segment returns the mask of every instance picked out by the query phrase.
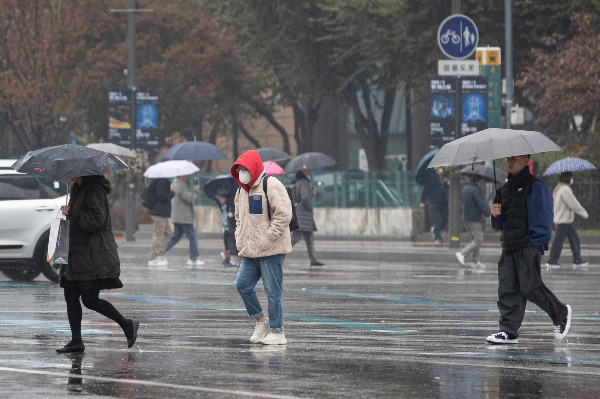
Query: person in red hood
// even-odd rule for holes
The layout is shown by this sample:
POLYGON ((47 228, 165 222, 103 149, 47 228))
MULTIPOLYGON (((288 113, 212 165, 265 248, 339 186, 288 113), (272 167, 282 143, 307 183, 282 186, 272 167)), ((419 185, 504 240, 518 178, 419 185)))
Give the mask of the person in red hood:
POLYGON ((267 189, 270 208, 270 216, 267 207, 267 202, 263 188, 263 179, 267 178, 261 158, 257 152, 251 150, 244 152, 231 167, 231 174, 240 186, 235 196, 236 244, 241 261, 235 284, 247 310, 250 319, 256 322, 254 332, 250 339, 252 343, 261 343, 267 345, 282 345, 287 343, 283 328, 283 303, 282 299, 283 277, 283 264, 286 254, 292 251, 289 223, 292 217, 292 206, 285 187, 279 180, 270 177, 267 181, 267 189), (261 277, 267 296, 269 317, 265 316, 254 288, 261 277))

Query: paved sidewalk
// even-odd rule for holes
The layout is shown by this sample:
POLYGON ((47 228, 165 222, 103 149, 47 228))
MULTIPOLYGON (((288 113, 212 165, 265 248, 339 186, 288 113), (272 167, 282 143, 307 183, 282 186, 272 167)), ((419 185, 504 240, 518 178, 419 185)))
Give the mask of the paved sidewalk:
MULTIPOLYGON (((374 261, 431 262, 457 263, 455 255, 459 248, 449 248, 447 243, 441 246, 436 246, 429 234, 419 234, 412 240, 406 238, 395 240, 391 238, 357 237, 326 237, 315 233, 315 246, 317 257, 321 259, 354 260, 374 261)), ((497 263, 501 250, 499 239, 499 233, 491 232, 486 232, 484 243, 481 249, 481 261, 491 266, 497 263)), ((600 265, 600 240, 596 237, 581 236, 581 243, 582 258, 592 265, 600 265)), ((222 236, 218 234, 199 234, 201 257, 202 251, 218 253, 223 250, 222 236)), ((121 246, 150 246, 152 231, 152 225, 141 224, 136 234, 136 241, 132 242, 119 241, 121 246)), ((287 258, 293 259, 309 259, 302 239, 287 258)), ((566 242, 559 262, 566 267, 570 268, 572 264, 572 257, 569 245, 566 242)), ((470 241, 468 234, 462 234, 460 248, 466 246, 470 241)), ((548 251, 542 261, 547 262, 548 251)), ((188 245, 186 241, 182 240, 182 244, 188 245)))

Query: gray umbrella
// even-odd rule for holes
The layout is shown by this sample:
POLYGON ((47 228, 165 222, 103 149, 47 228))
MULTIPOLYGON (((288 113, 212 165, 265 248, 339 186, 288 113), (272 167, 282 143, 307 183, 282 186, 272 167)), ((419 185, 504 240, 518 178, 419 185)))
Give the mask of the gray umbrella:
POLYGON ((276 148, 271 148, 265 147, 263 148, 259 148, 255 150, 259 155, 263 162, 271 161, 275 161, 286 160, 290 158, 290 155, 284 151, 276 148))
POLYGON ((85 147, 91 148, 102 151, 121 157, 125 157, 136 158, 136 152, 125 147, 121 146, 111 143, 91 143, 85 147))
POLYGON ((314 169, 323 168, 335 165, 337 163, 334 159, 327 155, 323 153, 317 152, 307 152, 299 155, 291 159, 285 167, 285 171, 288 173, 300 170, 310 169, 314 169))
POLYGON ((468 175, 466 176, 475 175, 481 176, 485 180, 491 182, 495 181, 502 184, 505 182, 508 176, 507 172, 500 169, 496 169, 485 165, 478 164, 468 166, 458 171, 459 174, 468 175))
POLYGON ((71 144, 66 144, 52 147, 48 147, 33 151, 27 153, 13 164, 12 168, 19 172, 35 175, 51 181, 66 179, 71 177, 75 177, 93 175, 101 175, 105 173, 119 171, 125 171, 129 168, 124 162, 113 155, 105 152, 90 148, 71 144))
POLYGON ((429 167, 433 167, 468 164, 505 158, 513 156, 532 154, 561 150, 559 146, 540 132, 508 129, 489 128, 447 143, 438 151, 429 164, 429 167))

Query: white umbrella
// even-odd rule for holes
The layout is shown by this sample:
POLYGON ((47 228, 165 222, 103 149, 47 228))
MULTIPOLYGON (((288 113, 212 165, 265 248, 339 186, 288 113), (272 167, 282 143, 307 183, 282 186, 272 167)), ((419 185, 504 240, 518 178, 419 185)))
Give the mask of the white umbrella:
POLYGON ((121 146, 111 143, 91 143, 85 147, 91 148, 112 154, 121 157, 126 157, 135 158, 137 153, 125 147, 121 146))
POLYGON ((158 178, 169 178, 188 175, 198 172, 200 169, 191 162, 184 160, 171 160, 169 161, 161 162, 151 166, 145 171, 144 176, 151 179, 158 178))
POLYGON ((517 130, 509 129, 489 128, 447 143, 435 154, 428 167, 435 167, 468 164, 505 158, 513 156, 532 154, 554 151, 561 151, 560 147, 542 133, 534 131, 517 130))

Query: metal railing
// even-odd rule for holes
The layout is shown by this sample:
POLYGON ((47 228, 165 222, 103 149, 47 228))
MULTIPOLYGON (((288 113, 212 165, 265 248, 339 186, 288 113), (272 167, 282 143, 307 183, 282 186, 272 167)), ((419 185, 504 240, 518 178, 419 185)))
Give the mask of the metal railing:
MULTIPOLYGON (((313 186, 317 193, 314 202, 316 207, 364 207, 368 208, 387 207, 407 207, 418 206, 422 187, 415 182, 413 171, 374 171, 370 172, 356 171, 344 171, 313 174, 311 177, 313 186)), ((219 174, 213 173, 200 173, 194 176, 201 188, 210 180, 219 174)), ((214 200, 207 198, 201 189, 201 193, 196 201, 196 205, 211 205, 216 204, 214 200)), ((287 185, 292 184, 294 176, 280 175, 274 176, 287 185)))

